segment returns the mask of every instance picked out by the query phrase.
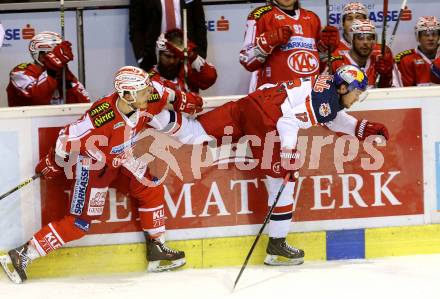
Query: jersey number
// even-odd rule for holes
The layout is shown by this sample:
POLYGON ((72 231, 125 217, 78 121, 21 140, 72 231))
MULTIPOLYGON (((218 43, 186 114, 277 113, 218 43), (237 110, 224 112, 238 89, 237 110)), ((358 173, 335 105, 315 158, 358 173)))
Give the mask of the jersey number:
POLYGON ((303 122, 307 122, 309 121, 308 116, 309 115, 305 112, 301 113, 296 113, 295 115, 297 119, 303 122))
POLYGON ((302 26, 300 25, 294 25, 293 27, 295 34, 302 35, 304 35, 302 28, 302 26))

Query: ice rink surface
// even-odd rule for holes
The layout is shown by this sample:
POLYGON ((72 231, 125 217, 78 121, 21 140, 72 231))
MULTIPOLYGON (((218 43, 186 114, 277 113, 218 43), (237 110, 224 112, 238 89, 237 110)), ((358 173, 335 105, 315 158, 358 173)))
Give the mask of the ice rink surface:
POLYGON ((350 260, 323 262, 307 262, 302 266, 284 267, 250 266, 245 270, 234 292, 231 293, 233 283, 240 267, 216 269, 191 269, 155 274, 139 273, 119 275, 75 277, 56 279, 43 279, 31 280, 22 285, 13 285, 2 271, 0 277, 0 298, 55 299, 83 299, 92 298, 96 299, 175 298, 248 298, 252 299, 261 298, 269 299, 288 298, 308 299, 379 298, 414 298, 423 299, 440 298, 440 288, 438 284, 440 276, 440 254, 364 260, 350 260))

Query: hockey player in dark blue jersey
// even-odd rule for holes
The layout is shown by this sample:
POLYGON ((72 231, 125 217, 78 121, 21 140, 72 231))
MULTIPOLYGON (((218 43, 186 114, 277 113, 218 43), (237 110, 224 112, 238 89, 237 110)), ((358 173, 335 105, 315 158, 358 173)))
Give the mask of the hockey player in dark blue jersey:
POLYGON ((343 111, 358 100, 367 87, 368 80, 364 72, 355 65, 345 65, 336 70, 335 75, 323 75, 275 84, 265 84, 256 91, 237 101, 227 103, 194 119, 179 117, 173 112, 164 111, 156 117, 157 129, 170 128, 174 136, 188 144, 202 140, 199 135, 210 135, 221 143, 227 127, 234 143, 246 135, 259 137, 261 142, 251 142, 253 157, 258 160, 260 169, 267 175, 266 186, 269 196, 267 205, 271 206, 286 175, 290 173, 291 181, 286 186, 271 216, 268 228, 269 240, 265 265, 299 264, 303 263, 304 251, 289 245, 285 240, 292 221, 294 182, 298 175, 298 161, 301 153, 296 150, 299 129, 307 129, 313 126, 322 125, 333 131, 354 136, 361 140, 373 135, 380 135, 387 139, 389 135, 385 125, 365 120, 359 120, 343 111), (268 136, 278 135, 280 142, 268 142, 268 136), (174 119, 179 119, 179 129, 172 125, 174 119), (281 256, 288 259, 286 263, 277 258, 281 256))

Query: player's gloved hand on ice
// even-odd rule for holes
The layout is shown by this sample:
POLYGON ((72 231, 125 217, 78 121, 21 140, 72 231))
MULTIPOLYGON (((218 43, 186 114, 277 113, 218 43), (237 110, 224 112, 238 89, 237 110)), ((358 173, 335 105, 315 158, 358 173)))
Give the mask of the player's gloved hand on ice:
POLYGON ((173 102, 173 106, 176 111, 184 112, 190 114, 194 114, 199 112, 203 110, 202 108, 203 104, 203 99, 197 94, 193 92, 183 93, 185 92, 176 92, 176 100, 173 102))
POLYGON ((371 122, 367 120, 363 119, 365 120, 359 120, 356 127, 355 132, 355 136, 360 140, 365 140, 368 136, 375 135, 380 135, 384 137, 387 141, 389 138, 389 134, 387 129, 384 124, 379 123, 371 122))
POLYGON ((434 75, 440 79, 440 57, 436 58, 433 62, 431 66, 431 70, 434 75))
POLYGON ((331 53, 332 52, 339 46, 340 40, 339 31, 337 27, 333 26, 325 26, 321 33, 321 38, 319 42, 318 43, 318 50, 321 52, 326 52, 330 49, 331 53))
POLYGON ((55 153, 54 148, 51 148, 44 158, 42 158, 38 163, 35 169, 36 174, 37 173, 41 173, 45 179, 52 179, 62 174, 63 172, 63 168, 59 167, 56 163, 55 158, 55 153))
POLYGON ((281 161, 281 163, 280 172, 284 179, 289 172, 290 174, 289 181, 293 181, 292 182, 296 181, 299 176, 299 172, 298 170, 299 166, 297 164, 299 163, 300 159, 300 153, 295 149, 289 149, 283 148, 280 153, 281 161))
POLYGON ((293 33, 292 29, 288 26, 281 26, 271 31, 267 31, 263 33, 257 37, 257 44, 262 51, 267 54, 270 54, 275 47, 286 43, 289 41, 290 37, 293 33))
POLYGON ((74 57, 72 52, 71 43, 67 41, 63 41, 58 45, 50 52, 45 55, 43 61, 44 65, 49 69, 57 72, 61 70, 68 62, 72 61, 74 57))

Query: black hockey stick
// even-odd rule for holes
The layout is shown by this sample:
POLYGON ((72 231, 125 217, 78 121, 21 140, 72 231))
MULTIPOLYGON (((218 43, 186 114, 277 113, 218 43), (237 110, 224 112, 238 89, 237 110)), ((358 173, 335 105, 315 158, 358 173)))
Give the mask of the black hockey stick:
POLYGON ((274 209, 277 204, 282 193, 286 185, 290 178, 290 172, 288 172, 277 194, 276 198, 264 220, 263 224, 258 233, 248 253, 246 258, 236 279, 232 290, 233 291, 238 283, 239 280, 248 263, 249 260, 255 248, 258 241, 261 236, 264 229, 269 221, 274 209))
POLYGON ((12 189, 9 191, 1 195, 0 196, 0 200, 1 200, 18 190, 27 185, 36 179, 42 176, 42 174, 41 173, 37 173, 30 178, 24 181, 17 186, 12 189))

